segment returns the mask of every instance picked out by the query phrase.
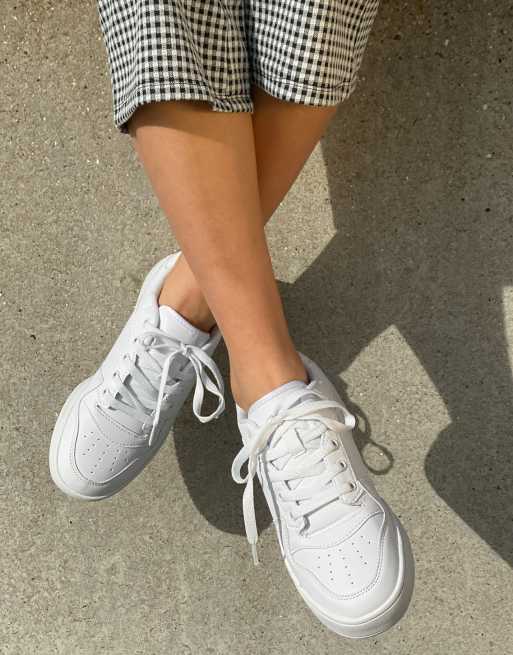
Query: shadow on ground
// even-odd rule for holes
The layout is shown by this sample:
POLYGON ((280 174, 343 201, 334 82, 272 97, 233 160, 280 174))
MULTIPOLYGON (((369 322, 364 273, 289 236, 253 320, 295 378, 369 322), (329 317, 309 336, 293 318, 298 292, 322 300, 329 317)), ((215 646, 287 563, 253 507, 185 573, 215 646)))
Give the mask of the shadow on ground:
MULTIPOLYGON (((513 20, 511 8, 459 1, 449 4, 437 0, 429 3, 383 3, 365 58, 361 86, 350 101, 341 106, 322 143, 337 234, 307 271, 293 285, 281 285, 285 306, 298 347, 319 363, 335 381, 363 348, 390 326, 395 324, 418 357, 446 405, 452 423, 435 439, 425 462, 426 477, 443 500, 508 563, 513 566, 513 490, 511 472, 513 457, 513 416, 511 367, 508 355, 502 297, 504 286, 513 285, 513 213, 510 205, 512 148, 510 89, 497 84, 511 62, 512 41, 504 27, 513 20)), ((194 444, 177 436, 176 450, 191 496, 206 519, 222 530, 243 534, 239 489, 227 474, 239 443, 233 432, 234 416, 230 413, 215 425, 199 459, 194 444)), ((269 517, 259 496, 257 511, 260 528, 269 524, 269 517)), ((375 438, 370 427, 366 433, 357 435, 360 447, 375 438)), ((355 407, 340 389, 351 410, 362 416, 361 409, 355 407)))

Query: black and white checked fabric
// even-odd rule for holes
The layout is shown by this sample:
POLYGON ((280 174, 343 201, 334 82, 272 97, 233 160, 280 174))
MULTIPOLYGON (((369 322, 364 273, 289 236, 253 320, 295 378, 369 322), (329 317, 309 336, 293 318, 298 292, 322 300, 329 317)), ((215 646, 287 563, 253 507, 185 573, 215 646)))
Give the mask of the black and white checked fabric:
POLYGON ((380 0, 98 0, 100 23, 107 51, 112 85, 115 124, 122 132, 127 133, 127 121, 140 104, 164 100, 192 99, 209 101, 215 111, 253 111, 250 89, 253 82, 272 95, 283 100, 312 105, 335 105, 349 96, 354 89, 366 45, 380 0))

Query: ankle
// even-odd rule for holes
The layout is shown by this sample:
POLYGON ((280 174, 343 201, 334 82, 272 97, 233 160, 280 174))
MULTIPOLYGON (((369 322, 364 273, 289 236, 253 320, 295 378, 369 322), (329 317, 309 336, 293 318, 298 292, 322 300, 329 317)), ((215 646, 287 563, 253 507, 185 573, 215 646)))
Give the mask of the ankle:
POLYGON ((237 405, 245 411, 258 399, 282 385, 295 380, 302 381, 308 384, 309 378, 298 352, 294 351, 285 358, 268 356, 255 360, 253 364, 246 362, 244 366, 239 369, 231 365, 230 379, 232 394, 237 405), (261 365, 262 360, 266 362, 265 366, 261 365))
POLYGON ((208 305, 193 275, 185 261, 181 256, 174 267, 168 275, 158 298, 159 305, 166 305, 171 307, 193 325, 204 332, 210 332, 216 323, 208 305))
POLYGON ((216 323, 205 300, 200 292, 192 291, 182 296, 178 294, 168 293, 161 293, 159 297, 159 305, 166 305, 171 307, 188 321, 192 325, 205 332, 210 332, 216 323))

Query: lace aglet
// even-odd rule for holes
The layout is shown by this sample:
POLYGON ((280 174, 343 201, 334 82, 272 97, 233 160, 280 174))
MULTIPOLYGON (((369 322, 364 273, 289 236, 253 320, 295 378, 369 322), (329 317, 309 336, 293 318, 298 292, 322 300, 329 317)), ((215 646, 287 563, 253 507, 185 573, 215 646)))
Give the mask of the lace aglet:
POLYGON ((253 558, 254 565, 257 566, 259 565, 259 560, 258 556, 257 547, 256 543, 252 543, 251 546, 251 550, 253 558))

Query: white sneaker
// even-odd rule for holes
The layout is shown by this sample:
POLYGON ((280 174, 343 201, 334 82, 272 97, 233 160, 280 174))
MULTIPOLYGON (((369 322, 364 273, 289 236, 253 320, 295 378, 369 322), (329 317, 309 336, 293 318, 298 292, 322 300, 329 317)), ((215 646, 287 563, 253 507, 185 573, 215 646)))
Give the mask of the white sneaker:
POLYGON ((356 419, 343 404, 336 390, 318 366, 302 354, 303 361, 310 378, 309 385, 296 380, 282 386, 255 402, 246 413, 237 407, 238 422, 244 446, 233 462, 232 473, 235 482, 246 483, 243 498, 245 528, 257 563, 256 552, 257 532, 253 501, 253 478, 257 473, 274 521, 283 557, 290 575, 303 599, 323 624, 340 635, 356 638, 369 637, 385 631, 402 617, 410 602, 414 581, 414 562, 408 538, 398 519, 376 490, 351 434, 356 419), (241 478, 241 467, 248 462, 248 474, 241 478))
POLYGON ((224 387, 221 375, 211 356, 222 336, 216 326, 210 333, 201 332, 168 306, 158 306, 158 297, 166 276, 179 258, 179 252, 165 258, 156 264, 145 279, 134 310, 106 358, 96 373, 77 386, 67 399, 59 415, 52 435, 49 457, 50 472, 55 484, 66 494, 85 500, 98 500, 113 495, 138 475, 163 444, 181 408, 196 382, 192 409, 200 421, 205 422, 218 417, 224 409, 224 387), (205 388, 217 397, 218 405, 212 414, 205 416, 200 414, 205 388))

